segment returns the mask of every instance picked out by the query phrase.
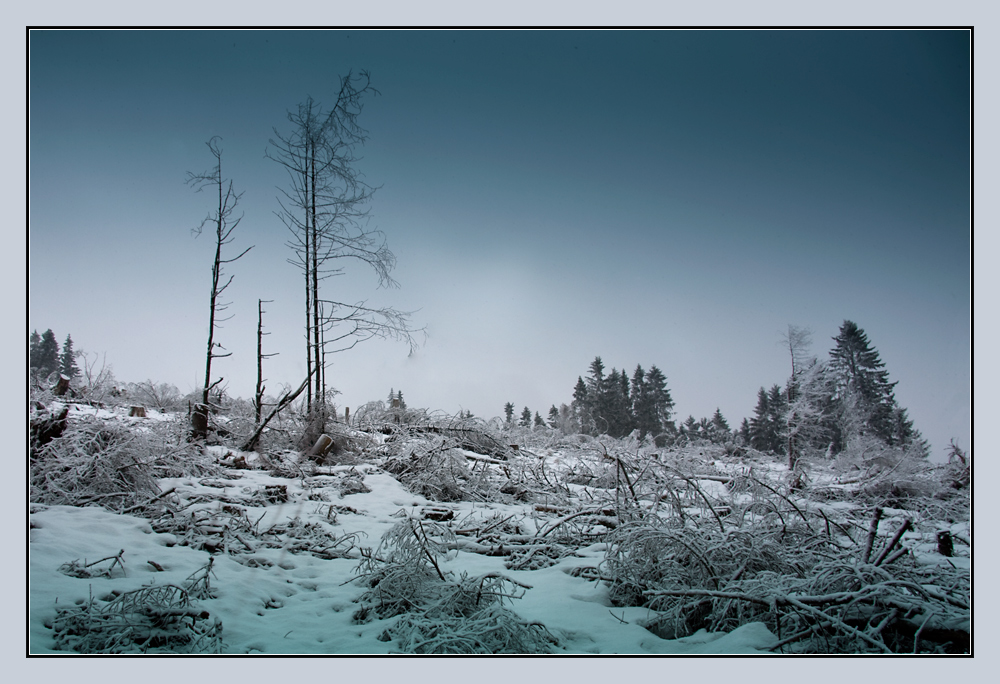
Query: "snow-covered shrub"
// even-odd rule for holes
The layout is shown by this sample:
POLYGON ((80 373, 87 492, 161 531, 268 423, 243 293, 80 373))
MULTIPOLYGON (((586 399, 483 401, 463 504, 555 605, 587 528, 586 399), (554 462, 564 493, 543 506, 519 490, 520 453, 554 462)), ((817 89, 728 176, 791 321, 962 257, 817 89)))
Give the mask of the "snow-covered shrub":
POLYGON ((184 443, 177 444, 170 439, 171 426, 149 429, 139 429, 122 422, 89 418, 71 421, 61 436, 44 445, 30 464, 30 501, 50 505, 99 505, 117 513, 145 503, 160 493, 157 478, 214 473, 218 471, 198 450, 184 443))
POLYGON ((183 404, 179 389, 174 385, 167 383, 156 383, 150 380, 137 383, 129 383, 126 388, 128 395, 132 402, 164 412, 178 410, 183 404))
POLYGON ((406 518, 385 533, 375 553, 363 553, 364 557, 356 570, 364 583, 371 588, 358 600, 366 604, 373 604, 378 617, 389 617, 409 611, 435 598, 439 588, 433 580, 447 581, 437 559, 447 554, 448 546, 455 538, 450 529, 437 523, 406 518))
POLYGON ((450 529, 439 524, 407 518, 385 533, 376 552, 367 552, 357 570, 361 579, 369 588, 358 601, 364 604, 355 614, 355 620, 362 622, 370 620, 373 613, 382 619, 402 615, 379 637, 384 641, 395 641, 401 651, 412 653, 546 653, 558 642, 542 624, 524 621, 503 604, 523 596, 523 590, 530 588, 496 572, 474 577, 464 574, 456 580, 452 574, 441 570, 441 561, 455 541, 450 529))
POLYGON ((57 650, 74 651, 84 654, 167 653, 193 654, 198 653, 219 654, 223 648, 221 621, 196 604, 196 598, 211 598, 207 579, 212 568, 210 564, 195 573, 181 586, 171 584, 150 586, 122 593, 108 601, 91 597, 81 605, 58 609, 52 624, 57 650))
POLYGON ((559 643, 543 624, 524 620, 502 604, 523 596, 523 591, 510 579, 499 575, 490 574, 476 577, 462 576, 459 581, 442 585, 438 598, 419 612, 405 614, 386 630, 382 639, 395 641, 402 652, 425 654, 528 654, 548 653, 559 643))
POLYGON ((389 458, 383 465, 384 469, 395 476, 408 489, 429 499, 444 502, 465 500, 467 496, 462 484, 471 476, 464 457, 459 451, 444 446, 430 447, 423 441, 413 445, 407 455, 400 454, 389 458))

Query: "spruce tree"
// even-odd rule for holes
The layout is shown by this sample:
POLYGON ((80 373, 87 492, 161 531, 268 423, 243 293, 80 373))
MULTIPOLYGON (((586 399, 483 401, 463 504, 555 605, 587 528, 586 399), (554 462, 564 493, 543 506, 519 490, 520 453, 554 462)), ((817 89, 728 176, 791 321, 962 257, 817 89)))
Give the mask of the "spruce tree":
POLYGON ((766 450, 779 454, 785 454, 786 449, 785 432, 785 413, 788 405, 787 396, 779 385, 775 384, 771 388, 768 395, 768 414, 767 418, 768 430, 767 441, 770 447, 766 450))
POLYGON ((536 411, 534 415, 534 427, 545 427, 546 424, 538 412, 536 411))
POLYGON ((724 443, 730 438, 731 434, 730 428, 727 421, 723 416, 718 406, 711 420, 710 431, 712 441, 718 443, 724 443))
POLYGON ((697 439, 699 436, 699 425, 693 415, 689 415, 682 425, 681 430, 681 434, 691 440, 697 439))
POLYGON ((834 340, 836 345, 830 352, 830 367, 835 387, 834 400, 837 404, 839 415, 838 425, 839 433, 836 447, 842 448, 851 433, 872 434, 891 446, 904 446, 922 443, 922 439, 896 403, 894 392, 895 382, 888 381, 888 373, 876 350, 872 347, 864 331, 851 321, 845 320, 834 340))
POLYGON ((759 451, 766 452, 780 453, 782 448, 779 426, 782 414, 781 408, 783 397, 779 386, 774 385, 770 393, 761 386, 758 393, 758 402, 755 408, 755 414, 749 425, 750 431, 750 445, 759 451))
POLYGON ((591 364, 589 376, 586 381, 587 397, 587 410, 592 435, 603 434, 607 432, 608 423, 607 416, 608 412, 607 401, 607 385, 604 373, 604 364, 598 355, 591 364))
POLYGON ((602 389, 600 407, 600 417, 599 424, 604 426, 604 432, 613 437, 621 437, 631 432, 632 425, 627 375, 612 368, 611 372, 605 379, 602 389))
POLYGON ((740 427, 738 431, 738 435, 742 440, 743 444, 746 445, 750 444, 750 425, 748 419, 744 417, 741 423, 740 427))
POLYGON ((631 380, 631 405, 635 428, 639 430, 639 440, 643 439, 649 434, 659 434, 659 426, 646 384, 645 375, 641 365, 637 365, 631 380))
POLYGON ((559 427, 560 417, 560 413, 558 409, 553 404, 550 408, 548 415, 549 420, 548 423, 549 426, 554 429, 559 427))
POLYGON ((575 386, 573 394, 572 408, 573 414, 581 432, 590 435, 594 434, 593 426, 594 422, 591 409, 591 401, 587 386, 582 377, 578 376, 578 380, 575 386))
POLYGON ((650 432, 656 436, 656 445, 662 447, 666 442, 666 435, 674 433, 676 429, 671 419, 673 413, 674 403, 668 390, 666 377, 654 364, 645 375, 645 386, 651 419, 650 432))
POLYGON ((513 423, 514 406, 512 402, 507 402, 504 407, 505 422, 509 425, 513 423))
POLYGON ((71 379, 77 376, 80 372, 75 362, 75 353, 73 349, 73 343, 70 335, 67 335, 60 359, 60 372, 64 375, 71 379))
POLYGON ((524 407, 524 408, 521 414, 519 425, 522 427, 530 427, 532 418, 532 413, 528 407, 524 407))
POLYGON ((29 336, 29 369, 40 369, 41 347, 41 337, 35 329, 29 336))
POLYGON ((38 367, 42 378, 46 378, 51 374, 60 371, 59 354, 59 345, 52 330, 48 329, 42 336, 39 349, 38 367))

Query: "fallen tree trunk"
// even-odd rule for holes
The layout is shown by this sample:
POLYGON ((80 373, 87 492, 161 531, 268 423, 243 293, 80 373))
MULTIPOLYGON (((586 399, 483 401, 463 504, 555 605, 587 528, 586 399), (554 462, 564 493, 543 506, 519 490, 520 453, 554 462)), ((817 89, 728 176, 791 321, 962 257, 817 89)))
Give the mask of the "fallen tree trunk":
POLYGON ((241 451, 251 451, 255 449, 263 431, 272 419, 299 396, 307 387, 312 376, 311 372, 310 374, 294 392, 286 392, 279 400, 275 406, 265 419, 259 425, 251 436, 240 448, 241 451))

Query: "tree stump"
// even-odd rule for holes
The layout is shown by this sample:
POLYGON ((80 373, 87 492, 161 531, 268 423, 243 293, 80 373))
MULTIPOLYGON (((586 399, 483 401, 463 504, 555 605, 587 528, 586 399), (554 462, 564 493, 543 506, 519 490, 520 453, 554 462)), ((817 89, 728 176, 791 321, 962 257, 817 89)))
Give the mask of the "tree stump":
POLYGON ((69 389, 70 378, 64 375, 60 375, 59 379, 56 385, 52 391, 55 396, 64 396, 69 389))
POLYGON ((191 415, 191 422, 192 426, 191 437, 191 441, 202 440, 207 438, 208 428, 208 417, 209 407, 205 404, 200 403, 195 405, 194 409, 191 415))
POLYGON ((953 539, 950 531, 942 530, 937 533, 938 552, 943 556, 948 557, 953 557, 954 550, 953 547, 953 539))
POLYGON ((146 412, 144 407, 140 406, 131 406, 130 408, 129 417, 133 417, 146 418, 146 412))

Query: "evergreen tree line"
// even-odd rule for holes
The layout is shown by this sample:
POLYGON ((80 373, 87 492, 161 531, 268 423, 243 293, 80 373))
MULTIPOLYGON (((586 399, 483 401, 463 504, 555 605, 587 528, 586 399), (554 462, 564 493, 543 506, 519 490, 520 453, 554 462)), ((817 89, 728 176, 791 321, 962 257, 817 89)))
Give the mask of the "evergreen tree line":
MULTIPOLYGON (((651 435, 661 445, 677 433, 671 418, 674 405, 664 374, 654 365, 646 372, 638 365, 630 378, 627 373, 613 368, 607 375, 600 357, 596 357, 586 378, 580 376, 574 389, 571 405, 563 404, 558 408, 553 404, 548 411, 548 421, 525 406, 516 425, 527 428, 547 426, 568 433, 582 433, 592 435, 607 434, 614 437, 622 437, 638 430, 641 439, 651 435)), ((515 408, 513 403, 507 402, 503 408, 507 425, 514 425, 515 408)))
MULTIPOLYGON (((552 417, 558 416, 559 412, 553 405, 549 412, 550 420, 547 424, 537 411, 533 413, 526 405, 520 415, 517 425, 521 427, 550 427, 555 428, 559 427, 559 422, 552 417)), ((514 414, 515 408, 513 403, 507 402, 504 407, 505 422, 509 426, 514 425, 514 414)))
POLYGON ((683 438, 687 441, 704 440, 714 443, 723 444, 733 441, 734 435, 718 406, 712 417, 695 420, 693 416, 689 416, 679 427, 677 431, 678 437, 683 438))
POLYGON ((67 335, 61 351, 53 331, 49 329, 40 336, 35 329, 29 336, 29 371, 34 377, 45 379, 54 373, 59 373, 72 379, 80 374, 76 361, 76 353, 73 348, 73 342, 71 336, 67 335))
MULTIPOLYGON (((895 382, 890 382, 885 366, 863 330, 851 321, 844 320, 826 361, 808 355, 809 332, 790 326, 787 341, 793 369, 783 388, 776 383, 768 389, 760 387, 753 418, 743 420, 739 428, 733 431, 718 407, 710 419, 689 417, 677 427, 672 420, 674 405, 664 374, 654 365, 646 372, 638 365, 631 376, 614 368, 608 374, 600 357, 595 357, 586 376, 578 376, 571 405, 551 406, 547 422, 525 406, 517 423, 521 427, 546 426, 567 432, 622 437, 637 431, 640 439, 651 436, 659 447, 680 441, 703 440, 718 444, 744 445, 766 452, 788 457, 791 468, 803 453, 837 454, 846 449, 853 438, 874 439, 889 447, 908 449, 925 457, 929 447, 894 396, 895 382)), ((503 407, 507 425, 515 425, 515 406, 509 402, 503 407)))
POLYGON ((647 372, 638 364, 630 379, 626 371, 613 368, 607 375, 602 360, 598 355, 592 363, 586 379, 580 375, 574 388, 571 415, 580 432, 593 435, 604 434, 614 437, 623 437, 638 429, 640 440, 650 435, 660 444, 677 432, 672 419, 674 403, 667 385, 666 377, 654 364, 647 372))

